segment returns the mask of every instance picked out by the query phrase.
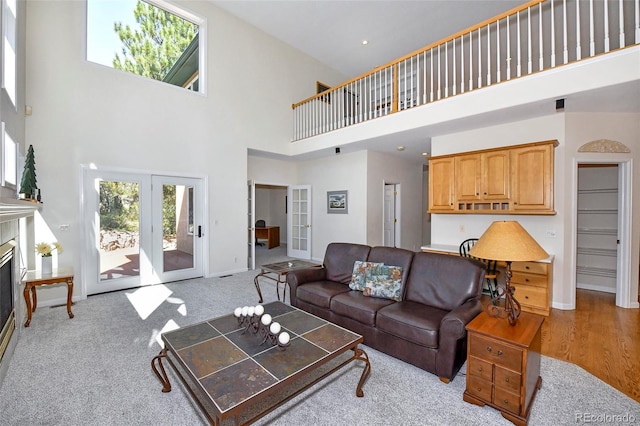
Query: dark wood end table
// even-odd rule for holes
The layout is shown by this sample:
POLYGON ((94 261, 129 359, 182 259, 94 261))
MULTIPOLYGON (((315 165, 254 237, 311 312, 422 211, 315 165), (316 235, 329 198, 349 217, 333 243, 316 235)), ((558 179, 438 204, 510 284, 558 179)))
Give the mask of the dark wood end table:
POLYGON ((73 283, 74 275, 72 268, 54 268, 51 273, 44 273, 39 270, 28 271, 24 279, 25 284, 23 293, 26 304, 27 312, 27 320, 23 326, 29 327, 33 313, 37 307, 36 286, 49 285, 65 283, 67 286, 67 311, 69 318, 75 318, 71 310, 74 281, 73 283))

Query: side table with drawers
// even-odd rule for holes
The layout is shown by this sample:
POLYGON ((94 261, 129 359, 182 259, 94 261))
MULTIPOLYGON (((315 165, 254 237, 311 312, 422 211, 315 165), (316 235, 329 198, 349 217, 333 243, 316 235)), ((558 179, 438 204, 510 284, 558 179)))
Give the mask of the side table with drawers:
POLYGON ((516 324, 512 327, 505 318, 495 318, 483 312, 467 325, 468 337, 468 347, 466 389, 463 395, 464 401, 482 406, 488 405, 500 411, 505 418, 517 425, 526 425, 535 396, 542 383, 540 372, 541 328, 544 318, 540 315, 522 312, 516 324))

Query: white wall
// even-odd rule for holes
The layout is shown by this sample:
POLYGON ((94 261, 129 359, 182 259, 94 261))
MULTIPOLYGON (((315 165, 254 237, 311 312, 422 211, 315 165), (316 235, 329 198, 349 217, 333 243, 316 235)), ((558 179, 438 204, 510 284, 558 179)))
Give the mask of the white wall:
POLYGON ((400 233, 400 243, 399 247, 415 251, 420 250, 422 239, 422 200, 423 196, 422 183, 422 163, 405 160, 397 156, 385 154, 374 151, 368 151, 367 178, 367 244, 373 246, 383 245, 383 226, 384 184, 400 184, 400 207, 399 217, 401 226, 400 233))
POLYGON ((26 140, 35 147, 38 179, 45 203, 42 210, 43 218, 66 250, 60 258, 61 264, 79 267, 81 233, 80 210, 80 167, 84 164, 105 168, 114 167, 166 173, 208 176, 209 217, 207 224, 210 248, 207 273, 213 275, 246 269, 246 212, 247 150, 268 147, 272 151, 287 151, 291 134, 291 103, 314 93, 316 80, 339 81, 344 77, 303 54, 231 16, 207 1, 181 1, 191 11, 207 18, 207 66, 208 94, 202 95, 84 61, 85 1, 27 2, 27 104, 33 106, 33 115, 27 119, 26 140), (59 224, 69 224, 69 232, 60 232, 59 224))
POLYGON ((256 187, 256 199, 255 197, 256 211, 255 220, 264 219, 267 226, 279 226, 279 241, 286 244, 287 238, 287 217, 285 209, 287 190, 286 186, 281 188, 270 186, 266 187, 256 187))

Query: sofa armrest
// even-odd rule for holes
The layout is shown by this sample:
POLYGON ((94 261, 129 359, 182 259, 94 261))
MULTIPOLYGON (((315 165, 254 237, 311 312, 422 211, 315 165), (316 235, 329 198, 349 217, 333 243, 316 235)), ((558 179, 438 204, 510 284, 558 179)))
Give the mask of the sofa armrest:
POLYGON ((441 345, 443 338, 452 338, 455 340, 462 338, 466 335, 465 326, 472 320, 482 311, 482 303, 477 299, 471 299, 466 302, 444 316, 440 325, 440 341, 441 345))
POLYGON ((290 289, 290 298, 292 306, 297 306, 297 287, 306 283, 311 282, 322 281, 326 279, 326 269, 323 267, 316 267, 292 271, 288 273, 286 279, 290 289))
POLYGON ((466 337, 466 325, 482 311, 482 305, 479 299, 473 298, 451 311, 441 319, 439 334, 439 344, 436 362, 436 373, 443 381, 447 382, 453 378, 466 359, 467 344, 466 337))

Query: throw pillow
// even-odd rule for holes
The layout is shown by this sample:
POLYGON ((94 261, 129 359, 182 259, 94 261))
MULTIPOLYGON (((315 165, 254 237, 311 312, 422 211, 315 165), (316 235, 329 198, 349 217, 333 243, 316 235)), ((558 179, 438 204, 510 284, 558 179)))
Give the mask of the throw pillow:
POLYGON ((403 288, 402 277, 403 271, 402 267, 397 266, 382 265, 371 269, 369 274, 365 277, 365 287, 363 291, 363 296, 368 296, 389 299, 397 301, 401 301, 403 288))
POLYGON ((352 274, 352 280, 349 285, 350 289, 359 291, 363 291, 365 284, 367 275, 372 268, 383 265, 383 263, 378 263, 362 261, 355 261, 352 274))

